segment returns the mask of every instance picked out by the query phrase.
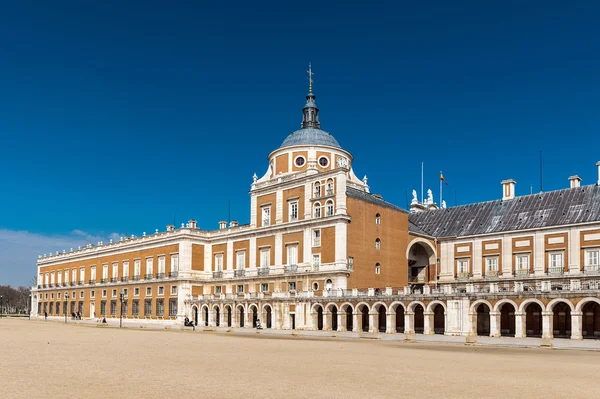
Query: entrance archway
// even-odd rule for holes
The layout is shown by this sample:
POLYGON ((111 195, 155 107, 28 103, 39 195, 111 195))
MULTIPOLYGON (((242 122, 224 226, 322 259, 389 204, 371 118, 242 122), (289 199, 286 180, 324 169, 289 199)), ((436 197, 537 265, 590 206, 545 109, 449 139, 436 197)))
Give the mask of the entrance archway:
POLYGON ((331 320, 331 328, 333 331, 337 331, 338 329, 338 311, 336 306, 331 306, 331 312, 330 310, 331 320))
POLYGON ((195 305, 193 308, 193 321, 195 326, 199 325, 198 324, 198 309, 195 305))
POLYGON ((232 327, 232 310, 230 306, 226 306, 226 311, 227 323, 227 327, 232 327))
POLYGON ((242 328, 244 327, 245 319, 245 314, 243 306, 239 306, 238 308, 239 314, 239 327, 242 328))
POLYGON ((588 302, 583 306, 582 311, 582 320, 583 324, 582 329, 582 335, 584 339, 600 339, 600 304, 593 302, 588 302))
POLYGON ((215 312, 215 326, 218 327, 220 326, 220 309, 218 306, 214 308, 215 312))
POLYGON ((251 306, 252 316, 252 328, 256 328, 257 327, 258 317, 258 310, 255 305, 251 306))
POLYGON ((480 303, 476 309, 477 315, 477 336, 489 336, 491 331, 490 330, 490 308, 484 303, 480 303))
POLYGON ((542 310, 539 304, 532 302, 527 305, 525 309, 526 315, 526 337, 542 337, 542 310))
POLYGON ((360 331, 364 332, 368 332, 369 330, 369 310, 367 305, 363 304, 359 306, 358 311, 360 314, 360 331))
POLYGON ((417 334, 423 334, 424 330, 424 309, 422 305, 418 304, 417 303, 414 307, 414 332, 417 334))
POLYGON ((434 313, 433 317, 434 321, 433 326, 434 334, 444 334, 445 332, 445 312, 444 307, 440 304, 438 304, 433 307, 434 313))
POLYGON ((267 305, 265 308, 266 312, 266 328, 268 329, 272 328, 272 311, 271 307, 267 305))
POLYGON ((434 265, 436 262, 436 257, 434 247, 427 241, 420 238, 415 238, 409 245, 407 250, 408 268, 408 282, 411 284, 426 284, 429 280, 429 271, 430 265, 434 265))
POLYGON ((316 306, 317 316, 317 330, 321 331, 322 329, 323 331, 323 308, 319 305, 316 306))
POLYGON ((405 323, 404 325, 405 317, 404 310, 403 306, 399 305, 398 304, 395 310, 395 320, 396 332, 399 333, 404 333, 405 329, 405 323))
POLYGON ((559 302, 554 305, 553 310, 553 338, 571 338, 571 311, 570 307, 567 303, 563 302, 559 302))
POLYGON ((350 305, 346 305, 345 309, 346 321, 346 330, 349 331, 353 331, 353 310, 351 306, 350 305))
POLYGON ((500 330, 501 336, 511 337, 515 337, 515 307, 510 303, 503 303, 500 308, 500 330))
POLYGON ((204 307, 204 323, 207 328, 209 324, 209 312, 208 307, 204 307))
POLYGON ((378 331, 381 333, 385 333, 387 325, 386 320, 386 309, 383 305, 379 305, 378 310, 377 308, 378 314, 378 331))

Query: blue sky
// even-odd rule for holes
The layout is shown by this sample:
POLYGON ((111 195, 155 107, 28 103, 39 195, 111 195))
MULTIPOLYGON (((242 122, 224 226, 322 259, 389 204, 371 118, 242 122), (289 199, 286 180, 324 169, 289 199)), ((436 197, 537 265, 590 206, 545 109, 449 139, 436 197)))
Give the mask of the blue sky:
POLYGON ((465 2, 240 2, 228 1, 210 5, 193 2, 104 1, 100 2, 63 1, 58 4, 28 1, 4 4, 0 18, 0 178, 2 182, 0 200, 0 283, 26 284, 35 273, 36 255, 114 236, 163 229, 166 224, 196 218, 203 229, 217 228, 218 220, 226 218, 230 199, 232 220, 249 221, 249 188, 254 172, 261 176, 267 168, 267 155, 299 126, 307 87, 306 65, 312 61, 322 126, 355 156, 354 169, 359 178, 366 174, 373 192, 402 207, 413 188, 420 190, 421 161, 425 162, 425 188, 431 187, 437 202, 440 169, 450 183, 445 189, 448 205, 460 204, 500 198, 502 178, 517 179, 517 195, 539 191, 539 150, 544 154, 544 191, 566 187, 569 174, 580 174, 585 185, 597 182, 595 162, 600 160, 600 24, 600 5, 594 2, 465 2))

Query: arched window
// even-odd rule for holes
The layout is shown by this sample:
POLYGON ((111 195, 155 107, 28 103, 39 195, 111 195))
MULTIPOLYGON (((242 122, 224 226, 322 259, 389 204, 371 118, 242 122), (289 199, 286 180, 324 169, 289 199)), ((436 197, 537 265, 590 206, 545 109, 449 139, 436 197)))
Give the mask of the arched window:
POLYGON ((328 200, 326 204, 326 216, 333 216, 334 214, 334 204, 332 200, 328 200))
POLYGON ((314 205, 314 213, 313 211, 314 218, 321 218, 321 204, 318 202, 317 201, 314 205))
POLYGON ((380 245, 381 241, 378 237, 375 241, 375 247, 378 251, 380 249, 380 245))
POLYGON ((328 179, 326 185, 326 195, 333 195, 334 193, 334 186, 333 179, 328 179))
POLYGON ((319 289, 319 284, 316 282, 314 282, 313 285, 313 290, 316 291, 319 289))
POLYGON ((314 187, 314 198, 320 198, 321 196, 321 187, 319 182, 315 182, 314 187))
POLYGON ((375 268, 375 274, 380 274, 381 268, 380 263, 376 263, 375 268))
POLYGON ((326 282, 326 288, 329 292, 332 288, 333 284, 331 279, 327 279, 326 282))
POLYGON ((377 213, 375 219, 376 225, 380 225, 381 223, 381 217, 379 213, 377 213))

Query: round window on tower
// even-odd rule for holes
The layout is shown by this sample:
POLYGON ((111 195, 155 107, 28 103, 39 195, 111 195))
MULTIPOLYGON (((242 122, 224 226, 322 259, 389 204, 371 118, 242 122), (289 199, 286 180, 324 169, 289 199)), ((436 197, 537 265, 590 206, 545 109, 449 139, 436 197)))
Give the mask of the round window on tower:
POLYGON ((301 156, 297 156, 295 160, 295 165, 298 167, 302 167, 305 163, 305 158, 301 156))
POLYGON ((329 164, 329 160, 328 158, 323 156, 324 157, 320 157, 318 162, 320 166, 326 168, 329 164))

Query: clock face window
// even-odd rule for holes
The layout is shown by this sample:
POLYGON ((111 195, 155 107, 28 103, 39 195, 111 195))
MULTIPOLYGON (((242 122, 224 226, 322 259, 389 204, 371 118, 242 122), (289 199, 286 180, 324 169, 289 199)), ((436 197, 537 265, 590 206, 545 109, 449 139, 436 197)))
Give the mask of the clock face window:
POLYGON ((329 161, 327 157, 321 157, 318 162, 321 167, 327 167, 329 165, 329 161))
POLYGON ((304 157, 300 156, 295 159, 295 164, 297 167, 301 167, 305 164, 305 160, 304 157))

